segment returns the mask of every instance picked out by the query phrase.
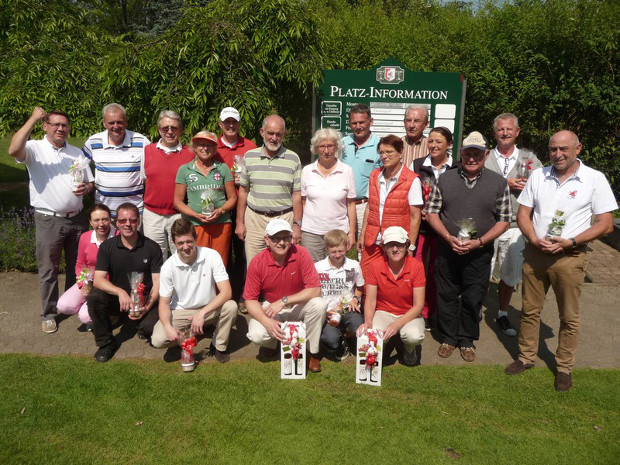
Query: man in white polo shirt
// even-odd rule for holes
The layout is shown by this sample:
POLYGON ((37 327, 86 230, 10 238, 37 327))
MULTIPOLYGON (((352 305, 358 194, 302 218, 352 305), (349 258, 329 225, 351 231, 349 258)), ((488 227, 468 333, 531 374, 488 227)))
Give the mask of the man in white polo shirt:
POLYGON ((93 174, 87 166, 83 168, 83 182, 72 187, 69 170, 82 153, 78 148, 66 143, 70 130, 70 122, 67 114, 60 111, 53 111, 48 114, 40 107, 35 107, 34 111, 22 128, 18 130, 11 140, 8 152, 18 162, 26 165, 29 175, 30 205, 35 208, 36 252, 42 302, 42 330, 46 333, 54 333, 57 329, 55 318, 57 313, 56 306, 58 299, 58 271, 63 249, 65 254, 66 274, 65 291, 72 287, 75 282, 75 268, 80 235, 88 229, 88 222, 82 212, 83 202, 83 195, 93 191, 93 174), (40 140, 28 140, 31 132, 36 124, 44 119, 43 128, 46 136, 40 140))
POLYGON ((231 288, 221 256, 212 249, 196 246, 196 233, 191 223, 184 219, 179 219, 172 224, 171 233, 177 252, 168 259, 161 268, 160 277, 159 322, 155 325, 150 343, 157 348, 163 348, 182 341, 183 333, 189 329, 198 335, 203 334, 204 324, 217 324, 209 352, 222 364, 230 359, 227 350, 230 332, 237 316, 237 304, 231 298, 231 288))
POLYGON ((570 131, 563 130, 556 133, 549 141, 550 160, 554 165, 536 171, 532 174, 518 199, 520 205, 517 216, 518 225, 528 241, 524 253, 523 280, 523 303, 519 339, 519 358, 505 368, 508 375, 516 375, 534 366, 538 350, 540 315, 549 285, 553 288, 558 306, 560 325, 556 355, 557 371, 555 386, 556 391, 568 391, 572 386, 572 370, 575 359, 580 325, 579 306, 580 291, 585 275, 586 258, 585 253, 586 243, 594 240, 613 231, 613 212, 618 206, 610 186, 603 173, 587 167, 577 157, 582 147, 576 134, 570 131))
POLYGON ((143 182, 140 174, 142 161, 145 147, 151 142, 142 134, 125 129, 127 125, 126 111, 120 104, 110 103, 103 108, 102 113, 104 131, 93 135, 86 141, 82 149, 85 155, 95 163, 95 202, 107 205, 115 216, 117 208, 125 202, 129 202, 137 206, 141 216, 143 212, 143 182))

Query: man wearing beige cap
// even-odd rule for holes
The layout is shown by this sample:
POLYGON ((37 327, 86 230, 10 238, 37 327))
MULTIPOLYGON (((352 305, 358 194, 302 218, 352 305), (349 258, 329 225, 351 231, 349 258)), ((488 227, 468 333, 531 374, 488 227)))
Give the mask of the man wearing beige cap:
POLYGON ((321 286, 318 275, 309 252, 302 246, 292 244, 293 230, 289 222, 281 218, 270 220, 265 229, 264 240, 268 247, 256 255, 249 265, 245 285, 244 296, 248 312, 252 318, 249 323, 247 337, 256 344, 265 348, 268 356, 275 357, 278 341, 282 341, 285 335, 279 324, 286 321, 303 321, 306 325, 307 340, 310 353, 308 370, 312 372, 321 372, 321 365, 318 357, 320 337, 323 323, 325 319, 327 306, 321 295, 321 286))
MULTIPOLYGON (((225 163, 232 172, 238 193, 241 168, 246 152, 258 148, 252 140, 240 136, 240 112, 234 107, 225 107, 220 114, 218 123, 221 130, 221 134, 217 141, 217 152, 215 156, 216 160, 225 163)), ((241 297, 247 264, 245 254, 244 241, 235 234, 233 234, 228 263, 227 271, 230 276, 234 300, 240 300, 239 305, 240 310, 245 313, 245 306, 241 297)), ((231 216, 233 232, 236 228, 236 214, 231 216)))
POLYGON ((479 338, 479 322, 481 318, 481 306, 486 294, 493 248, 493 241, 508 228, 511 217, 510 191, 506 180, 500 175, 483 167, 489 153, 486 139, 475 130, 464 139, 460 151, 461 159, 458 169, 446 171, 438 180, 430 195, 427 208, 427 221, 443 240, 439 242, 435 268, 437 296, 437 319, 442 341, 438 351, 439 357, 448 358, 458 345, 463 360, 470 362, 475 360, 474 341, 479 338))

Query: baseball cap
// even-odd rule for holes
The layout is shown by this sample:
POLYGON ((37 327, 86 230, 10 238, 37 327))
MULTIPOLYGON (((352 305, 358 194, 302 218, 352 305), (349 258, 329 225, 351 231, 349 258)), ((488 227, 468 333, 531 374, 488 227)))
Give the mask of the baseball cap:
POLYGON ((240 121, 240 114, 238 110, 233 107, 225 107, 221 112, 219 117, 220 121, 224 121, 229 118, 233 118, 234 119, 238 122, 240 121))
POLYGON ((279 232, 284 231, 292 232, 292 228, 288 221, 281 218, 275 218, 270 221, 267 225, 265 230, 265 234, 270 237, 273 236, 279 232))
POLYGON ((401 227, 397 226, 392 226, 385 229, 382 235, 383 243, 386 244, 390 242, 395 242, 403 244, 407 242, 409 238, 406 230, 401 227))
POLYGON ((478 131, 473 131, 463 140, 461 148, 463 150, 471 147, 476 148, 480 150, 486 151, 488 146, 486 138, 478 131))

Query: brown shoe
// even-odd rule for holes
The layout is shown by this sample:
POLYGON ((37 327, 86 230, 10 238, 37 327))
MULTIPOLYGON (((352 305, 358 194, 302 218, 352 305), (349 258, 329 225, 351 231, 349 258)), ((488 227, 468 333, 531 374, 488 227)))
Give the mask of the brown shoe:
POLYGON ((309 361, 308 371, 316 373, 321 372, 321 364, 319 359, 312 355, 311 354, 309 361))
POLYGON ((555 390, 561 392, 565 392, 569 391, 572 386, 572 376, 570 373, 558 372, 555 381, 555 390))
POLYGON ((517 375, 522 373, 526 370, 535 366, 531 363, 525 363, 520 360, 516 360, 509 365, 505 369, 505 373, 509 375, 517 375))
POLYGON ((475 353, 475 348, 473 347, 461 347, 460 350, 461 357, 467 362, 473 362, 475 359, 476 354, 475 353))
POLYGON ((447 358, 450 357, 455 349, 455 346, 446 343, 442 343, 439 348, 438 351, 438 355, 443 358, 447 358))
POLYGON ((230 356, 226 352, 217 350, 214 345, 210 345, 209 355, 215 357, 216 361, 220 363, 225 363, 229 361, 230 360, 230 356))

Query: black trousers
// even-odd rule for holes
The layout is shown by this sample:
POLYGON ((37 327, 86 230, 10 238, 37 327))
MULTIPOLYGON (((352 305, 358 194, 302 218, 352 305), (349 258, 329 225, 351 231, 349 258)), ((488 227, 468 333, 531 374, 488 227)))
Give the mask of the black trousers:
MULTIPOLYGON (((94 288, 88 295, 87 300, 88 312, 92 320, 92 327, 96 345, 101 347, 114 341, 113 328, 111 317, 119 317, 124 324, 128 321, 133 321, 128 318, 128 312, 121 312, 118 297, 110 294, 102 290, 94 288)), ((155 325, 159 319, 158 312, 158 303, 156 302, 148 313, 145 314, 141 319, 136 321, 136 327, 137 333, 145 338, 149 338, 152 334, 155 325)))
POLYGON ((229 251, 229 257, 227 271, 231 285, 232 295, 232 299, 236 301, 240 300, 243 294, 247 264, 246 265, 245 246, 244 241, 238 238, 234 231, 236 227, 236 219, 235 215, 232 215, 232 231, 233 229, 231 244, 229 251))
POLYGON ((437 321, 439 331, 443 338, 441 342, 460 347, 473 347, 473 341, 479 339, 479 323, 481 319, 481 307, 486 295, 490 272, 490 265, 493 253, 493 247, 492 243, 484 247, 473 251, 465 255, 457 255, 445 241, 440 241, 438 245, 438 251, 435 263, 435 279, 437 294, 437 321))

